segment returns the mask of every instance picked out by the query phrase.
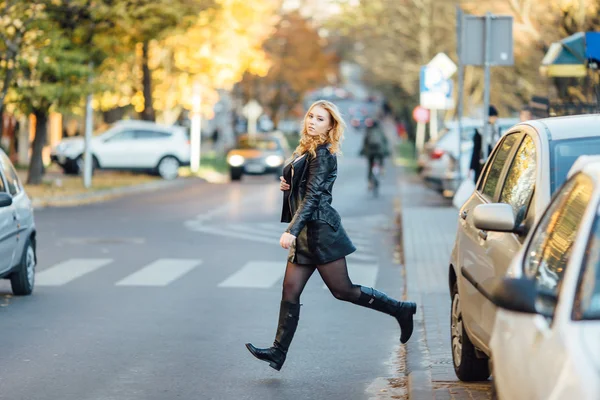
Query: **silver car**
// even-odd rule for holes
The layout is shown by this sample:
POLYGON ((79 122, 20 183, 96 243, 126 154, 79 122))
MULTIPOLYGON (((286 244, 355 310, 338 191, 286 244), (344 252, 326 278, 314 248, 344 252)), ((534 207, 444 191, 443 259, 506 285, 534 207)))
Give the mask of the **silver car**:
POLYGON ((449 267, 449 286, 452 300, 451 333, 452 351, 455 371, 458 378, 465 381, 484 380, 489 377, 488 359, 490 355, 489 343, 497 311, 490 299, 492 282, 504 276, 514 256, 520 249, 530 229, 540 217, 555 190, 564 182, 570 169, 580 155, 600 155, 600 115, 586 115, 537 120, 519 124, 510 129, 500 140, 484 167, 474 192, 459 211, 458 229, 449 267))
POLYGON ((36 232, 32 204, 23 187, 13 165, 5 153, 0 149, 0 278, 10 279, 12 290, 15 295, 30 295, 34 287, 36 259, 36 232))

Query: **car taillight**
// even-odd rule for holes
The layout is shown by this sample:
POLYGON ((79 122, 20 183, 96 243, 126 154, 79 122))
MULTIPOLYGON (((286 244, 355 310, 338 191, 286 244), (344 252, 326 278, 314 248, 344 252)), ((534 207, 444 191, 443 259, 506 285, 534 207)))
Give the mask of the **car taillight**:
POLYGON ((434 159, 439 159, 446 153, 442 150, 438 149, 434 149, 430 154, 430 158, 436 160, 434 159))

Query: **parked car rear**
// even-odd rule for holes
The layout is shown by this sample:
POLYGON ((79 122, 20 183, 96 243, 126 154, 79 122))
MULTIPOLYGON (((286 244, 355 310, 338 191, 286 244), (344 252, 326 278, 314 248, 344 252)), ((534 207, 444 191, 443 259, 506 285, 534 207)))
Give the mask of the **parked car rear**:
POLYGON ((36 231, 32 204, 23 186, 13 165, 5 153, 0 149, 0 278, 10 280, 12 290, 15 295, 29 295, 33 292, 35 280, 35 269, 37 260, 36 253, 36 231))

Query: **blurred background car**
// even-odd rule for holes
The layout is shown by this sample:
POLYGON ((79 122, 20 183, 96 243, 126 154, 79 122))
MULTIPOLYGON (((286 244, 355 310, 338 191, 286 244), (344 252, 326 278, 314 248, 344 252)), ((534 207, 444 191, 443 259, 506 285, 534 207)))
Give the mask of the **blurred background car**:
MULTIPOLYGON (((94 169, 103 169, 137 171, 146 171, 158 174, 165 179, 175 179, 178 175, 180 166, 190 165, 190 140, 185 127, 160 125, 152 122, 137 120, 123 120, 115 123, 109 130, 99 135, 92 137, 91 148, 94 169)), ((83 136, 63 139, 51 150, 51 160, 61 166, 65 174, 79 174, 83 169, 83 155, 85 142, 83 136)))
POLYGON ((500 279, 492 295, 497 311, 490 346, 493 357, 493 384, 498 399, 522 400, 537 399, 573 399, 590 400, 600 398, 600 285, 600 164, 597 157, 595 162, 585 164, 561 187, 511 265, 506 279, 500 279))
MULTIPOLYGON (((444 197, 451 198, 458 188, 463 179, 468 176, 470 162, 473 150, 473 136, 476 129, 482 129, 481 119, 463 119, 462 128, 460 139, 460 154, 461 172, 460 177, 455 169, 458 158, 458 121, 447 121, 443 134, 436 139, 428 141, 418 159, 421 177, 429 187, 441 193, 444 197)), ((496 123, 501 134, 520 121, 516 118, 499 118, 496 123)))
POLYGON ((494 323, 496 310, 490 299, 494 278, 505 275, 515 255, 520 249, 528 233, 543 213, 553 194, 562 185, 575 161, 582 155, 600 155, 600 133, 597 128, 600 121, 600 115, 582 115, 571 117, 548 118, 517 124, 499 140, 483 169, 475 190, 459 211, 458 227, 449 267, 449 286, 452 300, 451 317, 451 328, 452 356, 457 377, 463 381, 486 380, 490 374, 487 358, 491 356, 489 343, 494 323))
POLYGON ((226 158, 229 169, 230 177, 232 181, 237 181, 241 180, 243 175, 262 175, 273 174, 278 178, 281 174, 284 162, 291 154, 287 141, 282 133, 272 133, 268 134, 242 135, 238 138, 236 145, 228 151, 226 158))
POLYGON ((31 202, 25 191, 14 167, 4 151, 0 150, 0 278, 10 280, 12 290, 15 295, 29 295, 33 292, 35 279, 36 253, 36 231, 33 210, 31 202))

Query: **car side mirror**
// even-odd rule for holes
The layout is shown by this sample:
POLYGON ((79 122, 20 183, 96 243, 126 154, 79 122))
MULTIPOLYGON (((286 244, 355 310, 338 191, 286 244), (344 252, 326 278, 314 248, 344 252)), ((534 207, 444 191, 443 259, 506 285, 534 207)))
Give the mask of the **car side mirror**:
POLYGON ((529 314, 539 314, 550 318, 553 314, 557 299, 554 293, 538 288, 534 279, 523 278, 504 278, 496 285, 492 291, 490 300, 498 307, 511 311, 529 314))
POLYGON ((493 204, 482 204, 475 207, 473 211, 473 220, 474 226, 478 229, 486 231, 507 232, 515 232, 516 218, 512 206, 504 203, 495 203, 493 204))
POLYGON ((0 192, 0 208, 6 207, 12 205, 13 201, 13 200, 11 195, 5 192, 0 192))

